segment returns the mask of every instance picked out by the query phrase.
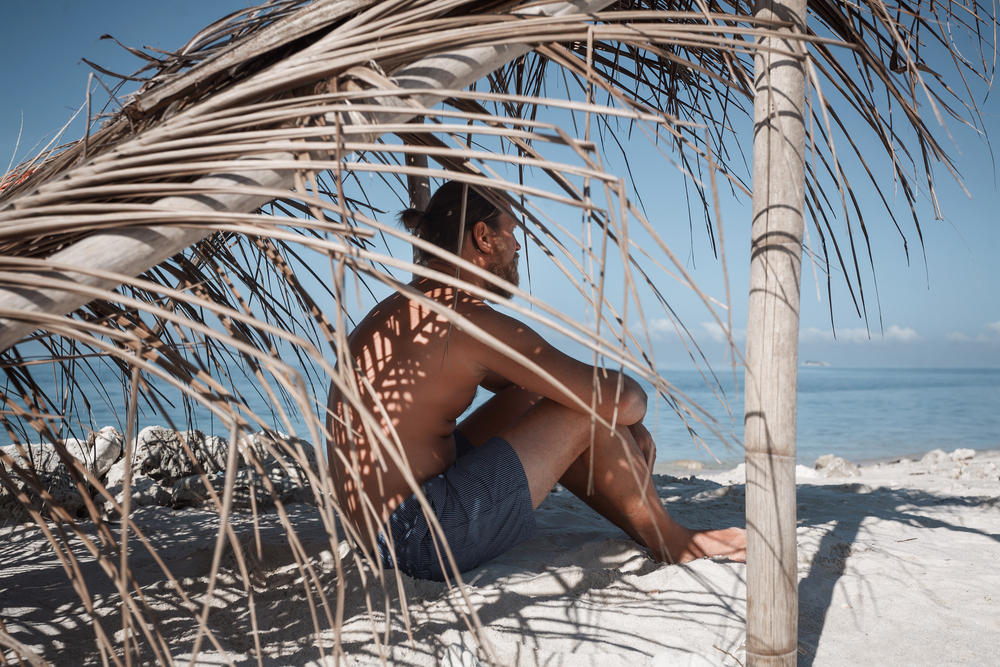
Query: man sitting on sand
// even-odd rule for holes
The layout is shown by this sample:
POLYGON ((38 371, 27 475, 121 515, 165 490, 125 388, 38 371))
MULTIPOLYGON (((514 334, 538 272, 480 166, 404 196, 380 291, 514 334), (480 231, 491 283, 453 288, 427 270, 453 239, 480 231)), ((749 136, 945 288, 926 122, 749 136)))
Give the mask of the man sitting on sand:
MULTIPOLYGON (((446 538, 460 572, 471 569, 507 551, 536 533, 534 511, 558 482, 651 551, 655 560, 678 563, 712 555, 745 560, 746 538, 742 528, 698 532, 681 526, 666 513, 650 477, 656 447, 642 421, 647 409, 647 394, 632 377, 595 368, 565 355, 523 323, 496 310, 481 299, 452 286, 457 266, 432 256, 425 265, 440 273, 432 278, 415 278, 407 288, 440 306, 435 309, 399 291, 381 302, 356 326, 348 341, 361 401, 382 423, 365 425, 361 414, 332 386, 329 402, 330 456, 340 503, 369 553, 377 551, 384 567, 396 567, 413 577, 443 581, 447 559, 403 471, 367 429, 379 427, 391 442, 397 436, 413 477, 420 486, 446 538), (481 386, 495 395, 456 426, 481 386), (617 425, 614 431, 593 422, 589 411, 597 382, 596 415, 617 425), (515 359, 491 347, 483 333, 507 345, 521 356, 515 359), (470 324, 461 328, 449 322, 447 315, 461 314, 470 324), (593 492, 587 492, 591 464, 593 468, 593 492), (346 468, 335 447, 354 465, 346 468)), ((407 228, 426 241, 452 251, 459 247, 465 260, 516 286, 520 245, 513 234, 517 225, 508 208, 497 208, 469 186, 450 181, 436 192, 424 214, 410 208, 400 216, 407 228)), ((470 271, 460 271, 460 279, 508 299, 511 293, 470 271)))

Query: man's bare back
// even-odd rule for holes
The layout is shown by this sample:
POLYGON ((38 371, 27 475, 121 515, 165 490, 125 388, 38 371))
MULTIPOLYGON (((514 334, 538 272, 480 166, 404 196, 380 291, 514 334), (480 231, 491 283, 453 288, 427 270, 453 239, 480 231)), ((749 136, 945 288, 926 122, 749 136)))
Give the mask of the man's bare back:
MULTIPOLYGON (((349 339, 353 361, 382 404, 381 434, 391 440, 398 436, 413 475, 419 484, 442 473, 456 460, 454 432, 457 420, 472 403, 489 370, 476 360, 467 335, 458 331, 442 316, 423 304, 397 293, 382 302, 358 324, 349 339)), ((402 500, 413 493, 398 465, 388 456, 383 457, 387 470, 374 466, 368 437, 354 437, 355 449, 367 497, 383 522, 402 500)), ((480 300, 434 280, 422 279, 410 283, 413 290, 475 322, 477 311, 493 309, 480 300)), ((330 421, 335 443, 349 460, 351 454, 345 426, 348 416, 355 429, 361 422, 361 413, 343 402, 341 393, 335 386, 330 393, 330 410, 337 418, 330 421)), ((345 493, 345 507, 357 525, 363 525, 359 510, 360 498, 355 495, 355 483, 339 458, 330 454, 345 493)), ((373 414, 380 414, 373 396, 359 377, 358 393, 365 407, 373 414)), ((372 547, 370 531, 361 531, 362 539, 368 548, 372 547)))
MULTIPOLYGON (((512 476, 524 481, 525 502, 535 509, 558 481, 652 552, 656 559, 680 562, 712 554, 745 559, 745 533, 740 529, 693 531, 676 524, 665 511, 651 482, 649 468, 655 457, 655 444, 643 425, 647 396, 629 376, 597 370, 562 353, 526 325, 492 308, 479 297, 451 285, 456 266, 434 256, 426 265, 441 272, 438 279, 419 278, 410 284, 408 294, 398 293, 378 304, 350 334, 350 357, 357 371, 355 405, 361 404, 376 421, 363 422, 361 412, 334 386, 330 395, 330 457, 342 505, 364 545, 371 551, 386 522, 411 495, 415 487, 452 472, 456 461, 456 421, 471 404, 479 387, 495 395, 457 426, 463 440, 476 449, 485 443, 514 451, 512 476), (392 443, 399 443, 402 452, 394 457, 392 443), (590 488, 592 460, 594 487, 590 488), (349 439, 347 423, 355 435, 349 439), (413 473, 408 481, 405 466, 413 473)), ((516 286, 519 243, 514 236, 516 221, 471 191, 461 194, 477 204, 471 212, 495 211, 490 220, 469 219, 460 257, 516 286)), ((453 224, 457 184, 448 184, 432 199, 428 223, 453 224)), ((477 287, 507 296, 506 288, 465 269, 459 278, 477 287)))

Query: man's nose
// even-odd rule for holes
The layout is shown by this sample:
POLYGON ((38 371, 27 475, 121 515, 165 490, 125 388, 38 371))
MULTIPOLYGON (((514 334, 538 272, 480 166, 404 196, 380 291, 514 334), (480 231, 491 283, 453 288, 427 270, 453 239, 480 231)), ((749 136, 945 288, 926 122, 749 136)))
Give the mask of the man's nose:
POLYGON ((515 238, 516 251, 522 250, 521 249, 522 247, 518 240, 515 238))

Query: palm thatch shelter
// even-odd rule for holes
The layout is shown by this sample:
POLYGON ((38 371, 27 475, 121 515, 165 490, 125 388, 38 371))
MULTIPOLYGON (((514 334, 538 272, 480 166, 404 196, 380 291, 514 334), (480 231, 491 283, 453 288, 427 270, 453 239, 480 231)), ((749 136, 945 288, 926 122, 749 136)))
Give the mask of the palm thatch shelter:
MULTIPOLYGON (((245 387, 254 385, 288 432, 321 446, 325 439, 325 394, 330 381, 351 395, 345 344, 357 291, 376 285, 405 292, 408 275, 427 272, 419 257, 443 252, 387 222, 387 211, 423 201, 431 179, 453 179, 503 192, 522 220, 533 261, 550 264, 590 310, 587 324, 522 289, 510 307, 521 317, 557 332, 592 353, 597 363, 624 369, 652 384, 694 428, 716 428, 658 372, 645 320, 657 313, 673 320, 699 362, 698 347, 671 310, 668 280, 698 291, 625 176, 606 168, 607 146, 624 139, 649 142, 685 177, 694 196, 689 205, 724 259, 724 232, 716 205, 720 188, 754 195, 755 240, 747 387, 747 451, 765 513, 749 520, 752 559, 775 564, 760 585, 748 649, 755 665, 795 663, 794 477, 795 387, 798 287, 806 212, 821 245, 815 253, 828 274, 841 270, 861 311, 865 308, 858 264, 873 260, 861 239, 873 217, 920 234, 920 223, 862 210, 852 194, 858 180, 898 190, 911 205, 925 191, 934 199, 934 168, 954 172, 933 120, 982 125, 973 92, 991 81, 996 17, 980 3, 798 2, 664 2, 653 0, 546 2, 435 0, 270 0, 208 26, 173 54, 148 58, 140 88, 113 117, 80 141, 41 153, 4 175, 0 192, 0 347, 7 379, 1 420, 22 458, 4 451, 0 482, 59 553, 89 613, 95 609, 70 544, 82 544, 121 593, 124 650, 93 620, 100 660, 129 665, 133 655, 170 665, 172 652, 128 567, 128 541, 152 547, 129 517, 128 473, 120 504, 92 468, 74 464, 65 439, 87 434, 88 379, 109 368, 126 389, 122 407, 126 458, 131 456, 138 410, 160 407, 169 390, 212 414, 232 441, 275 423, 249 409, 245 387), (86 502, 69 513, 33 469, 27 443, 52 442, 86 502), (733 128, 734 117, 753 115, 755 127, 752 185, 733 128), (38 380, 41 362, 56 362, 64 371, 57 396, 38 380), (867 127, 882 145, 874 148, 850 140, 853 126, 867 127), (109 501, 122 524, 113 530, 104 507, 109 501), (406 242, 415 245, 413 258, 397 251, 406 242), (289 413, 302 415, 297 432, 289 413)), ((213 581, 227 545, 239 455, 260 471, 262 458, 280 451, 298 465, 314 490, 333 553, 352 553, 359 577, 393 578, 364 556, 341 530, 327 467, 312 465, 296 440, 279 438, 254 454, 229 448, 217 486, 195 465, 223 519, 214 548, 213 581)), ((300 564, 314 618, 318 649, 344 659, 340 638, 346 577, 338 567, 334 586, 323 584, 305 556, 300 564)), ((196 606, 164 563, 199 632, 191 653, 212 639, 208 601, 196 606)), ((44 662, 0 627, 0 647, 34 665, 44 662)), ((254 626, 252 564, 234 547, 254 626)), ((706 296, 720 327, 731 333, 732 320, 706 296)), ((399 457, 399 444, 384 438, 382 456, 399 457)), ((296 526, 277 504, 292 543, 296 526)))

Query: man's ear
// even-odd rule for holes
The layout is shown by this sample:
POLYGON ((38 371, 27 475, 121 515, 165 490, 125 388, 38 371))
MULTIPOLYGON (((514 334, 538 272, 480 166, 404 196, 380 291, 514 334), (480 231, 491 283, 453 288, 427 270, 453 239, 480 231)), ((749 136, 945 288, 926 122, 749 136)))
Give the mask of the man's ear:
POLYGON ((488 225, 483 221, 478 221, 472 227, 472 241, 476 249, 483 254, 488 254, 492 252, 492 244, 489 232, 491 231, 488 225))

